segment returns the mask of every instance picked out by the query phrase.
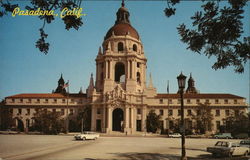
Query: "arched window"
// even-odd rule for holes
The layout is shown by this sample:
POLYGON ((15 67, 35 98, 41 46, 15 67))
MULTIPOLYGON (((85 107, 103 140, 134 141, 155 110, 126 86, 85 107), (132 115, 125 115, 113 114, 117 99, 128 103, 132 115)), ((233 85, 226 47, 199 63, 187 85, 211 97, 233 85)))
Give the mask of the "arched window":
POLYGON ((137 52, 137 45, 135 44, 133 44, 133 51, 137 52))
POLYGON ((123 63, 119 62, 117 64, 116 62, 115 69, 115 81, 117 82, 121 82, 121 78, 124 74, 125 76, 125 67, 123 63))
POLYGON ((121 42, 119 42, 118 45, 118 51, 123 51, 124 49, 123 43, 121 42))
POLYGON ((141 84, 139 83, 141 83, 140 74, 141 73, 137 72, 137 77, 136 75, 137 79, 137 83, 141 84))

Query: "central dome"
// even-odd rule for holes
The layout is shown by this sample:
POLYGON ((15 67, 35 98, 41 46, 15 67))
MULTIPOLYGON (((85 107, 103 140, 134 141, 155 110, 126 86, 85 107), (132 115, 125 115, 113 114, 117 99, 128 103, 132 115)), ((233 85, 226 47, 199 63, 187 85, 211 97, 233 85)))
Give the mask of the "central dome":
POLYGON ((138 33, 130 24, 126 23, 119 23, 117 24, 116 24, 112 27, 110 28, 105 37, 105 40, 109 38, 114 34, 116 36, 121 36, 130 35, 132 37, 137 39, 138 41, 139 39, 139 35, 138 33))
POLYGON ((130 23, 129 16, 130 15, 127 9, 127 8, 123 7, 125 6, 124 2, 123 2, 121 7, 118 10, 116 14, 117 16, 117 18, 114 26, 110 28, 105 37, 105 40, 109 38, 113 35, 118 36, 122 36, 129 35, 134 38, 138 40, 139 40, 139 35, 137 31, 132 27, 130 23))

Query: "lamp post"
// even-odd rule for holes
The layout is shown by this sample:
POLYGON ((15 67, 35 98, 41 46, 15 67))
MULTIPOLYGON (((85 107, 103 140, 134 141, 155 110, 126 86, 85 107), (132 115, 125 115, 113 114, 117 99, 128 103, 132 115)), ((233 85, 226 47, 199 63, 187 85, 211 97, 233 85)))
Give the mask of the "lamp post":
POLYGON ((184 100, 183 95, 185 87, 186 80, 186 76, 181 73, 177 78, 179 89, 178 93, 179 91, 181 98, 181 129, 180 127, 181 133, 181 137, 182 151, 181 160, 187 160, 185 146, 185 130, 184 115, 184 100))

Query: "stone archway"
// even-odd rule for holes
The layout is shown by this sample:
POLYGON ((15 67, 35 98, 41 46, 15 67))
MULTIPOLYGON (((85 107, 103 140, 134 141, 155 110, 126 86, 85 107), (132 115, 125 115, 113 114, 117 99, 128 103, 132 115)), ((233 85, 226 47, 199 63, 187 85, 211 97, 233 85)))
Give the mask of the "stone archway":
POLYGON ((115 131, 122 131, 123 129, 123 122, 124 122, 123 118, 124 120, 123 111, 121 108, 116 108, 113 112, 112 116, 113 120, 112 123, 113 121, 112 125, 113 123, 112 130, 115 131))

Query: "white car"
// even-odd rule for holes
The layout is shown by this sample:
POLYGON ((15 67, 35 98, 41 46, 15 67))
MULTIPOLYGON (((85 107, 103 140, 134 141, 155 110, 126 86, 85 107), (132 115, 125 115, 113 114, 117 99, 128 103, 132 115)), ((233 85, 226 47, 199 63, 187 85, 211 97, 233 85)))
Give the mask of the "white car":
POLYGON ((181 134, 179 133, 173 133, 168 135, 170 136, 168 137, 173 138, 180 138, 181 136, 181 134))
POLYGON ((84 133, 80 134, 74 136, 75 140, 92 140, 90 139, 95 140, 98 138, 99 138, 99 134, 94 132, 82 132, 84 133))
POLYGON ((214 145, 216 146, 211 147, 207 147, 207 152, 213 153, 211 154, 214 156, 230 156, 228 157, 237 156, 235 155, 240 156, 242 155, 247 156, 250 150, 248 149, 250 148, 240 146, 240 144, 238 143, 223 141, 219 141, 214 145))

